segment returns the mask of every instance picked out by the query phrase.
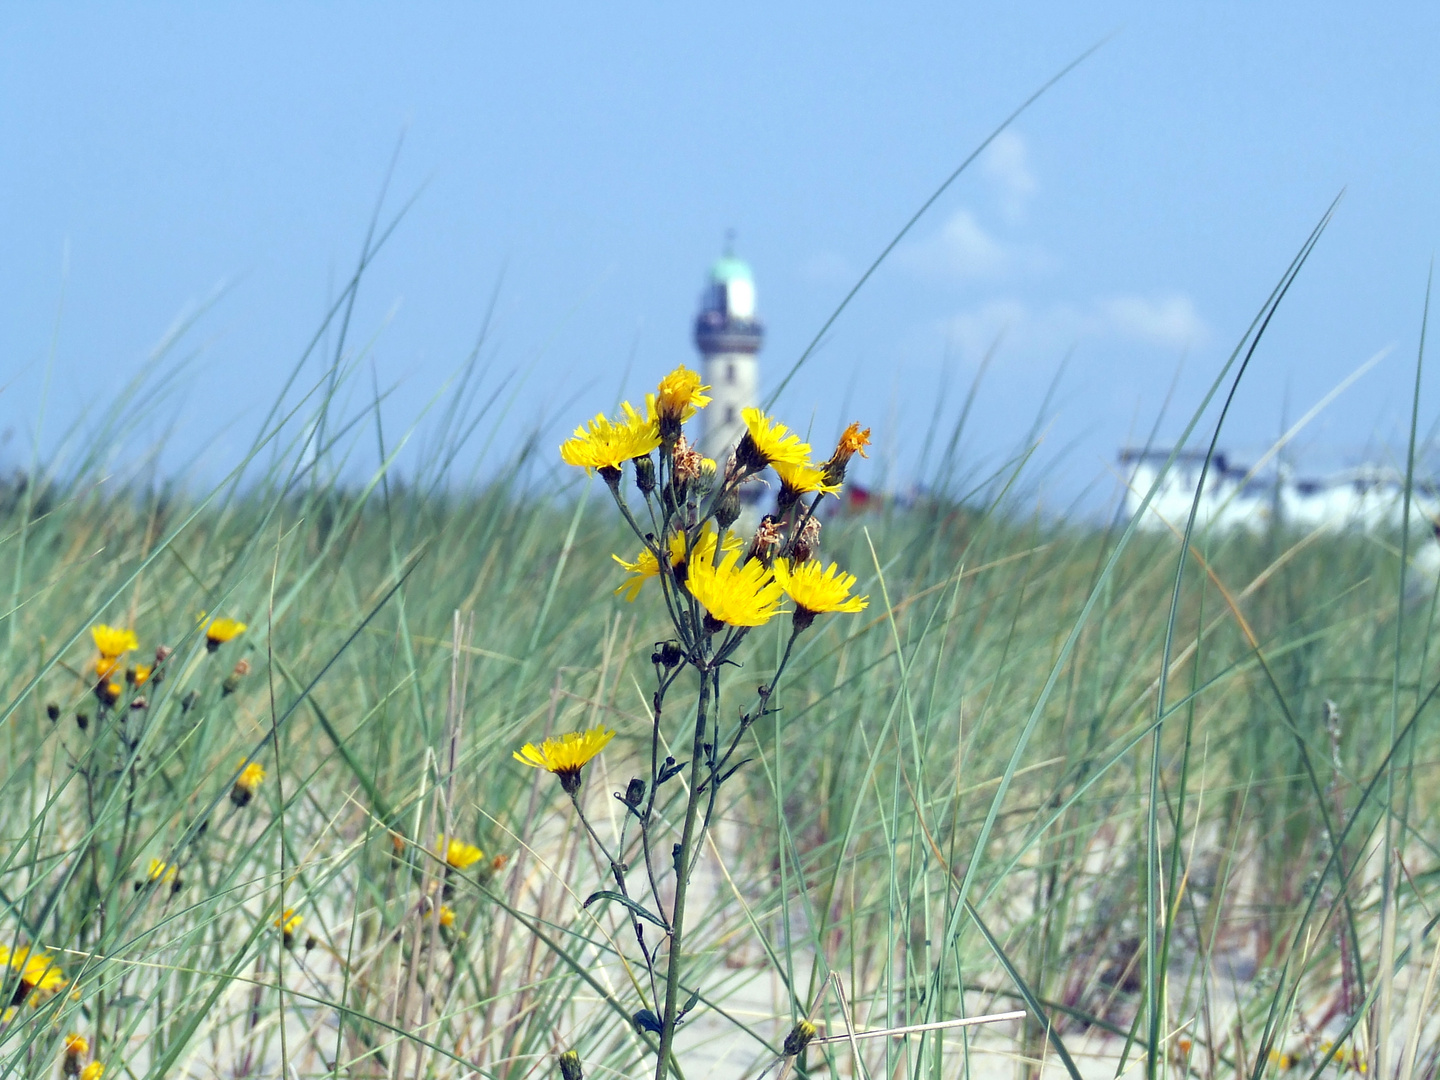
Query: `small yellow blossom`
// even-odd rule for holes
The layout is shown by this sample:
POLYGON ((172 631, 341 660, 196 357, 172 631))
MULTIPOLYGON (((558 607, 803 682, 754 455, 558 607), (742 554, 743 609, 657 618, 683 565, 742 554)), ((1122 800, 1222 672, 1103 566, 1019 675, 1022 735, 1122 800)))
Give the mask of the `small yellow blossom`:
POLYGON ((207 651, 214 652, 223 644, 232 640, 241 634, 247 629, 247 625, 232 618, 219 618, 212 621, 206 629, 206 639, 207 651))
POLYGON ((66 1037, 64 1051, 67 1055, 83 1056, 89 1053, 89 1041, 83 1034, 71 1032, 66 1037))
POLYGON ((101 680, 106 680, 117 671, 120 665, 117 658, 109 657, 102 655, 96 659, 95 666, 97 677, 101 680))
POLYGON ((446 928, 452 927, 455 921, 455 913, 453 909, 447 905, 441 905, 439 912, 439 925, 446 928))
POLYGON ((149 680, 154 666, 136 665, 127 672, 127 680, 137 687, 142 686, 149 680))
POLYGON ((123 691, 123 687, 118 682, 102 680, 95 688, 96 697, 104 706, 111 706, 117 702, 123 691))
POLYGON ((716 567, 711 559, 697 558, 689 565, 685 584, 688 591, 715 621, 733 626, 752 627, 762 625, 780 611, 782 592, 771 573, 760 559, 752 559, 740 566, 741 552, 731 550, 716 567))
POLYGON ((101 1063, 97 1061, 90 1063, 84 1067, 80 1074, 80 1080, 101 1080, 105 1070, 105 1066, 101 1063))
POLYGON ((175 880, 177 873, 176 867, 162 860, 152 858, 149 863, 147 878, 152 883, 171 883, 175 880))
POLYGON ((561 459, 567 464, 592 470, 618 470, 625 461, 648 454, 660 445, 658 420, 638 414, 627 401, 622 406, 624 420, 612 421, 600 413, 587 425, 578 426, 572 437, 560 446, 561 459))
POLYGON ((303 922, 303 917, 291 909, 287 908, 282 915, 274 921, 273 925, 282 931, 282 942, 285 948, 290 948, 293 944, 295 933, 303 922))
POLYGON ((476 862, 483 858, 483 852, 480 848, 454 837, 448 838, 442 835, 437 837, 436 847, 444 853, 445 860, 450 867, 462 871, 466 870, 476 862))
POLYGON ((244 807, 252 800, 258 788, 266 777, 266 771, 261 764, 242 757, 239 764, 240 771, 230 794, 231 801, 238 807, 244 807))
POLYGON ((779 463, 797 465, 808 463, 812 447, 800 439, 799 435, 788 431, 785 425, 770 419, 758 408, 745 408, 741 415, 747 429, 736 450, 736 462, 745 474, 759 472, 764 466, 779 463))
POLYGON ((614 737, 615 732, 600 725, 587 731, 567 733, 558 738, 546 738, 539 747, 529 742, 512 755, 516 760, 533 767, 542 768, 556 775, 567 793, 574 794, 580 789, 581 771, 585 765, 602 751, 614 737))
POLYGON ((91 631, 97 649, 103 657, 115 659, 127 652, 138 648, 138 640, 133 630, 110 627, 104 624, 97 624, 91 631))

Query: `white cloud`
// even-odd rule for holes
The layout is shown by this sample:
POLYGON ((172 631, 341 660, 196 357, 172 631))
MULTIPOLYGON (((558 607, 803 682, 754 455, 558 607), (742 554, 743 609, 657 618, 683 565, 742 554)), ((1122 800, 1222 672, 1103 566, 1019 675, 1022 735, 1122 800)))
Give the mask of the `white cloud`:
POLYGON ((1202 343, 1208 336, 1209 330, 1190 297, 1174 293, 1152 297, 1128 294, 1096 298, 1080 303, 1062 302, 1036 307, 1014 297, 994 299, 945 319, 943 330, 950 342, 971 360, 978 358, 1000 338, 1003 353, 1024 357, 1043 353, 1052 356, 1083 340, 1127 342, 1173 350, 1202 343))
POLYGON ((971 211, 962 208, 952 213, 937 233, 902 248, 897 254, 898 261, 913 272, 925 277, 966 281, 999 279, 1013 276, 1020 271, 1043 267, 1049 260, 1034 250, 1004 242, 985 230, 971 211))
POLYGON ((1146 343, 1176 348, 1199 344, 1206 336, 1208 329, 1199 315, 1192 299, 1179 293, 1150 298, 1136 295, 1120 295, 1099 301, 1099 310, 1117 335, 1146 343))
POLYGON ((1022 136, 1012 130, 1007 130, 1000 133, 986 150, 980 161, 982 173, 995 189, 1006 217, 1015 220, 1022 216, 1028 202, 1038 190, 1038 181, 1030 167, 1027 144, 1022 136))

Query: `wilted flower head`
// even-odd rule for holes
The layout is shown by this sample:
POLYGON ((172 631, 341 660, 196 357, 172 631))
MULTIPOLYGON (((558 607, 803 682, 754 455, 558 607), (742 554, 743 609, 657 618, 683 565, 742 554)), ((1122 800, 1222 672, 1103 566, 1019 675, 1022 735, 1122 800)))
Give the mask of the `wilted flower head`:
POLYGON ((855 453, 865 458, 864 447, 870 444, 870 428, 861 430, 858 422, 849 425, 842 434, 830 459, 823 466, 827 482, 837 486, 843 481, 848 463, 855 453))
POLYGON ((582 767, 600 753, 616 734, 613 730, 607 730, 601 725, 584 732, 567 733, 558 738, 546 738, 539 747, 529 742, 512 755, 516 760, 533 767, 542 768, 556 775, 567 793, 574 794, 580 789, 582 767))

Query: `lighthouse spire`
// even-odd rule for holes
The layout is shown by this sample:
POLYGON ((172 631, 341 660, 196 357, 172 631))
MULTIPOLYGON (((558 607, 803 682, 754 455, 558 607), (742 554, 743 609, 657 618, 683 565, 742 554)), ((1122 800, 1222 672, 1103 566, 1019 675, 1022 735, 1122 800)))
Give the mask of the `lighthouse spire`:
POLYGON ((744 431, 743 409, 758 405, 759 375, 756 356, 763 342, 764 328, 756 313, 756 294, 753 274, 749 265, 733 254, 734 229, 726 230, 724 253, 711 267, 694 326, 694 341, 701 355, 702 380, 710 386, 711 405, 704 410, 700 446, 703 454, 723 464, 744 431))

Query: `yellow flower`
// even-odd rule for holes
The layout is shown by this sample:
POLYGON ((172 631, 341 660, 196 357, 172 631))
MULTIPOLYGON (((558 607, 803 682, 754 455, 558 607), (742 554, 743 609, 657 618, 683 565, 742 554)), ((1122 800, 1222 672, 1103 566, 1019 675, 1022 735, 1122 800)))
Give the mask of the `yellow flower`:
POLYGON ((242 757, 239 763, 240 770, 230 795, 231 801, 238 807, 245 807, 252 799, 257 789, 266 777, 266 771, 261 764, 242 757))
POLYGON ((775 462, 772 466, 782 482, 782 490, 779 501, 782 508, 792 503, 802 494, 820 492, 833 494, 840 490, 840 484, 829 482, 824 468, 816 466, 807 461, 802 463, 775 462))
POLYGON ((661 380, 656 397, 656 408, 662 439, 668 437, 672 440, 678 436, 683 423, 693 417, 697 409, 709 404, 711 399, 703 392, 711 388, 701 385, 701 376, 681 365, 661 380))
POLYGON ((80 1080, 101 1080, 105 1070, 105 1066, 101 1063, 97 1061, 90 1063, 84 1067, 80 1074, 80 1080))
POLYGON ((750 627, 762 625, 780 611, 782 592, 768 568, 757 558, 739 566, 740 551, 729 551, 717 567, 712 559, 696 558, 689 564, 685 585, 691 594, 705 609, 713 620, 733 626, 750 627))
POLYGON ((462 871, 467 869, 476 862, 483 858, 483 851, 479 848, 454 837, 448 838, 442 835, 437 837, 436 844, 437 848, 443 851, 445 860, 449 866, 462 871))
POLYGON ((177 868, 159 859, 152 858, 149 863, 148 872, 148 880, 153 883, 165 882, 170 883, 174 881, 177 873, 177 868))
POLYGON ((66 1055, 79 1057, 88 1054, 90 1049, 88 1040, 83 1034, 71 1032, 66 1037, 64 1051, 66 1055))
POLYGON ((206 639, 207 651, 212 652, 216 651, 220 645, 230 641, 244 632, 247 628, 246 624, 230 618, 219 618, 212 621, 206 629, 206 639))
POLYGON ((103 680, 95 687, 95 694, 103 706, 111 706, 115 704, 123 692, 122 686, 116 682, 103 680))
POLYGON ((63 973, 53 958, 47 954, 23 946, 12 951, 7 947, 0 944, 0 966, 7 965, 14 972, 18 973, 19 984, 11 1000, 11 1005, 19 1005, 29 996, 32 1006, 38 1006, 44 998, 63 988, 66 984, 63 973), (32 997, 32 992, 38 992, 32 997))
POLYGON ((736 462, 746 474, 760 471, 764 466, 779 463, 798 465, 807 463, 811 453, 810 445, 801 441, 799 435, 789 431, 783 424, 769 419, 759 408, 745 408, 741 414, 747 429, 736 450, 736 462))
POLYGON ((516 760, 533 767, 542 768, 556 775, 567 793, 573 794, 579 791, 582 768, 605 748, 616 733, 600 725, 587 731, 567 733, 558 738, 546 738, 539 747, 529 742, 512 755, 516 760))
POLYGON ((127 673, 127 679, 133 683, 137 687, 145 684, 149 679, 154 666, 136 665, 127 673))
POLYGON ((455 919, 455 913, 453 909, 447 905, 441 905, 439 913, 439 924, 443 927, 449 928, 453 926, 455 919))
POLYGON ((115 659, 127 652, 138 648, 138 640, 133 630, 114 628, 100 623, 92 628, 92 636, 98 650, 103 657, 115 659))
POLYGON ((95 667, 98 679, 103 680, 108 680, 110 676, 116 672, 120 666, 117 658, 103 655, 95 660, 95 667))
POLYGON ((658 423, 655 418, 639 415, 628 402, 621 404, 625 417, 619 421, 612 421, 599 413, 589 424, 578 426, 573 436, 560 446, 561 459, 567 464, 591 470, 618 470, 625 461, 648 454, 660 445, 658 423))
POLYGON ((808 560, 794 566, 789 559, 777 559, 774 565, 774 574, 779 586, 796 604, 795 623, 801 630, 810 623, 816 614, 834 612, 858 613, 868 605, 868 598, 848 595, 856 580, 855 576, 841 571, 834 562, 822 571, 819 560, 808 560))
POLYGON ((282 933, 282 942, 285 948, 289 949, 293 944, 294 936, 303 921, 303 917, 288 907, 281 916, 275 920, 273 925, 280 929, 282 933))
MULTIPOLYGON (((645 581, 659 575, 659 564, 653 552, 647 547, 641 550, 632 564, 615 555, 611 557, 631 575, 614 590, 615 595, 625 595, 627 602, 633 602, 638 596, 645 581)), ((696 541, 693 559, 713 558, 716 540, 716 533, 712 522, 706 522, 696 541)), ((685 532, 676 532, 669 537, 668 546, 672 568, 678 569, 687 562, 685 532)), ((742 539, 731 534, 727 534, 723 547, 725 551, 740 550, 742 539)))

